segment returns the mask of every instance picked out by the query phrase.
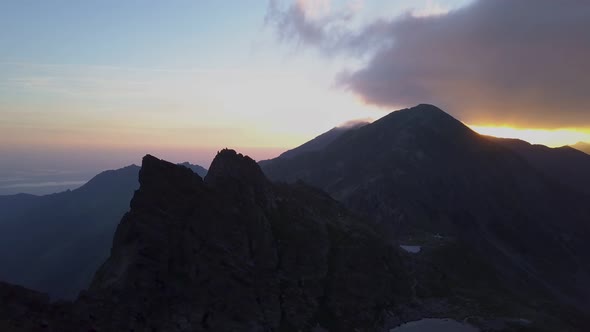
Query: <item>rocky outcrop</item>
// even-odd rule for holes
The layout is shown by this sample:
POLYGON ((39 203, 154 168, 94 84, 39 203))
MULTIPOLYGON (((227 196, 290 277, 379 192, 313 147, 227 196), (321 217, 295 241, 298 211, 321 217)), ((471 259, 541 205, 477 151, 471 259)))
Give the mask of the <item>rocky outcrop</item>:
POLYGON ((376 234, 350 215, 326 195, 303 186, 277 187, 268 182, 255 162, 231 150, 223 150, 216 157, 205 180, 176 166, 149 156, 145 157, 140 177, 141 187, 131 203, 132 208, 122 221, 115 236, 111 257, 99 271, 88 293, 89 297, 116 299, 120 302, 109 305, 112 311, 107 317, 138 317, 134 320, 114 319, 110 328, 117 330, 130 329, 239 331, 267 331, 282 328, 305 329, 317 325, 348 330, 373 326, 386 306, 403 295, 400 259, 396 251, 378 239, 376 234))
POLYGON ((117 230, 110 257, 98 271, 90 288, 77 302, 78 311, 93 312, 93 317, 80 322, 109 331, 295 331, 322 327, 334 331, 372 330, 382 326, 384 314, 398 303, 406 303, 409 296, 409 281, 403 270, 400 254, 362 221, 354 217, 324 193, 302 185, 287 186, 270 184, 254 161, 231 150, 223 150, 216 157, 205 180, 186 169, 149 156, 145 156, 140 174, 140 186, 131 203, 131 210, 122 220, 117 230))

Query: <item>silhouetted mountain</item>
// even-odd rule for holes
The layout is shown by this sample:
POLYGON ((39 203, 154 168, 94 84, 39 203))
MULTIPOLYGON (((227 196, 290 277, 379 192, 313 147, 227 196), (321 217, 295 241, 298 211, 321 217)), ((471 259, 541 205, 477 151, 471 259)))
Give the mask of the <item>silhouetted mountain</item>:
POLYGON ((572 147, 587 154, 590 154, 590 143, 583 142, 579 142, 574 145, 572 145, 572 147))
POLYGON ((507 147, 526 159, 530 164, 543 172, 546 176, 551 177, 563 184, 582 192, 590 194, 590 155, 568 146, 556 148, 551 148, 541 145, 533 145, 527 142, 516 139, 509 139, 490 137, 489 138, 507 147))
POLYGON ((408 293, 404 280, 393 269, 400 271, 401 260, 396 249, 377 239, 379 235, 351 216, 327 195, 304 186, 274 186, 265 177, 255 161, 232 150, 223 150, 215 158, 204 181, 183 169, 150 156, 145 157, 140 175, 141 187, 132 200, 131 210, 122 221, 116 233, 110 258, 97 273, 87 296, 91 303, 97 298, 119 299, 106 306, 104 317, 128 317, 140 312, 144 320, 103 321, 112 330, 143 329, 150 326, 157 329, 231 331, 298 330, 314 322, 342 331, 350 330, 350 326, 369 327, 373 325, 377 306, 408 293), (182 313, 181 327, 176 327, 168 318, 182 313), (400 278, 399 284, 391 283, 396 275, 400 278), (169 305, 154 307, 158 302, 169 305))
MULTIPOLYGON (((140 167, 133 165, 121 169, 103 172, 78 189, 44 196, 36 196, 23 194, 0 197, 0 280, 6 281, 48 293, 54 298, 75 298, 80 290, 87 288, 94 273, 108 256, 115 229, 121 218, 129 208, 129 202, 138 186, 138 174, 140 167)), ((202 167, 185 163, 184 165, 201 174, 207 173, 202 167)))
MULTIPOLYGON (((436 238, 454 238, 456 245, 477 256, 481 262, 493 266, 493 273, 512 290, 532 299, 536 294, 546 292, 553 297, 546 305, 567 304, 587 312, 590 307, 590 245, 587 240, 590 235, 590 208, 588 196, 569 189, 534 167, 517 153, 493 140, 479 135, 441 110, 431 105, 420 105, 413 108, 394 112, 373 123, 343 134, 322 150, 305 153, 290 159, 280 157, 264 164, 264 170, 271 180, 292 182, 301 180, 325 190, 352 210, 383 226, 393 238, 428 244, 436 238)), ((445 256, 445 260, 452 261, 453 257, 445 256)))
POLYGON ((448 238, 425 245, 419 255, 404 252, 381 232, 377 226, 352 214, 323 192, 300 183, 290 185, 270 183, 254 161, 231 150, 223 150, 217 155, 205 180, 185 168, 146 155, 139 176, 140 188, 131 200, 131 209, 123 218, 116 231, 110 256, 96 274, 89 290, 81 295, 76 302, 50 304, 45 295, 0 282, 0 327, 7 331, 152 331, 386 331, 404 322, 425 317, 449 317, 459 320, 468 320, 484 329, 493 327, 506 331, 584 331, 575 325, 585 323, 574 314, 547 304, 538 293, 524 300, 510 294, 487 264, 448 238))

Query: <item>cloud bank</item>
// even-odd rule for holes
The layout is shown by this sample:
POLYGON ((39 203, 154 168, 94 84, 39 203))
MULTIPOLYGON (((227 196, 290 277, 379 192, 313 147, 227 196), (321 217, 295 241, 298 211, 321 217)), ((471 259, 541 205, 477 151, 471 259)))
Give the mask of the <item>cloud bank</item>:
POLYGON ((331 55, 353 54, 367 56, 365 64, 359 68, 339 73, 337 82, 361 97, 365 102, 389 109, 421 103, 430 103, 440 106, 465 122, 476 124, 504 124, 522 127, 554 128, 565 127, 590 127, 590 7, 590 1, 584 0, 478 0, 465 7, 440 15, 422 16, 407 14, 387 20, 378 20, 358 29, 347 27, 353 12, 331 13, 318 18, 309 16, 300 0, 285 8, 281 8, 272 0, 266 20, 275 27, 283 40, 317 48, 331 55))

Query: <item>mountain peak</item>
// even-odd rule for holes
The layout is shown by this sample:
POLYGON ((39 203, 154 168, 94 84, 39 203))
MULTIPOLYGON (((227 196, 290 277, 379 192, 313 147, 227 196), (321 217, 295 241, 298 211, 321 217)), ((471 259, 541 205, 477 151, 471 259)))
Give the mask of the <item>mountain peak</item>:
POLYGON ((214 186, 221 182, 226 182, 226 180, 239 180, 240 183, 258 185, 267 183, 267 179, 257 163, 248 156, 245 156, 231 149, 224 149, 219 151, 211 164, 210 168, 205 178, 205 182, 214 186))
POLYGON ((141 170, 139 172, 139 181, 142 188, 150 188, 154 187, 164 191, 164 188, 184 188, 195 183, 202 183, 202 178, 190 169, 185 167, 179 167, 175 164, 171 163, 148 154, 143 157, 141 170))
POLYGON ((145 168, 158 167, 159 164, 164 163, 166 162, 152 155, 148 154, 142 158, 142 168, 145 168))
POLYGON ((390 113, 390 116, 394 116, 399 117, 403 116, 410 117, 414 119, 419 119, 423 120, 441 122, 446 120, 447 121, 455 123, 460 123, 460 121, 456 119, 449 114, 444 111, 436 106, 429 104, 419 104, 419 105, 409 108, 404 109, 390 113))
POLYGON ((140 183, 144 180, 149 179, 150 175, 154 173, 158 173, 163 170, 168 169, 177 169, 174 164, 160 159, 152 155, 148 154, 142 158, 142 163, 141 170, 139 175, 140 183))
POLYGON ((447 114, 443 110, 434 105, 425 103, 421 103, 409 109, 417 110, 428 111, 432 111, 441 112, 447 114))
POLYGON ((429 104, 420 104, 413 107, 393 111, 380 119, 372 123, 372 125, 393 122, 399 123, 402 122, 409 124, 413 123, 418 124, 424 124, 429 123, 433 124, 452 123, 464 125, 452 116, 436 106, 429 104))
MULTIPOLYGON (((358 134, 367 136, 364 139, 365 144, 372 146, 379 143, 382 149, 388 149, 394 146, 406 147, 411 150, 415 150, 419 148, 427 150, 431 150, 435 147, 430 143, 434 142, 440 145, 445 145, 450 146, 463 143, 468 144, 472 139, 478 135, 460 121, 456 119, 441 109, 435 106, 427 104, 420 104, 413 107, 394 111, 378 120, 359 129, 358 134)), ((436 150, 443 147, 437 147, 436 150)))

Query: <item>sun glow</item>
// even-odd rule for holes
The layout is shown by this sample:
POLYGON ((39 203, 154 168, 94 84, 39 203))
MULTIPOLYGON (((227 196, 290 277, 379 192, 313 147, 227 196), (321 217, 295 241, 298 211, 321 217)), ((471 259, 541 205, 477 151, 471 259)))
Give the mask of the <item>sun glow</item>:
POLYGON ((572 145, 581 141, 590 141, 590 129, 567 128, 555 129, 535 129, 517 128, 505 126, 489 126, 467 125, 472 129, 480 134, 505 138, 514 138, 523 140, 533 144, 540 144, 552 147, 557 147, 567 145, 572 145))

